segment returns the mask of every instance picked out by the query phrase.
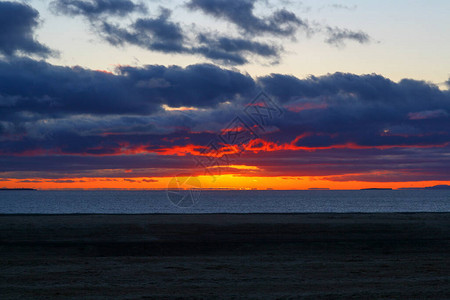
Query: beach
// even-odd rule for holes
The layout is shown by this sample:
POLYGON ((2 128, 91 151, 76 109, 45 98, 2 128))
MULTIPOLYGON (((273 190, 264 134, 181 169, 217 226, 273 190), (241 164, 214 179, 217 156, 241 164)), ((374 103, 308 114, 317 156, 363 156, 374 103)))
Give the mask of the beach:
POLYGON ((278 298, 291 297, 309 299, 340 299, 357 298, 398 299, 450 299, 450 213, 415 213, 323 214, 201 214, 95 215, 0 215, 0 299, 42 299, 53 298, 76 299, 91 299, 212 298, 278 298))

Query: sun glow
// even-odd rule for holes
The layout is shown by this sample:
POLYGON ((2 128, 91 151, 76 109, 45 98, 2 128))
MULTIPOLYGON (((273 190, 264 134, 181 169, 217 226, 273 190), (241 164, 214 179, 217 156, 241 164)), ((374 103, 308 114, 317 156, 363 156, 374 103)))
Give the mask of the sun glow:
MULTIPOLYGON (((242 176, 233 174, 211 176, 207 175, 194 176, 200 180, 201 188, 208 189, 223 189, 244 190, 248 189, 263 190, 271 189, 276 190, 306 190, 311 189, 352 190, 366 188, 417 188, 445 184, 450 185, 450 181, 426 181, 404 182, 368 182, 355 180, 351 181, 335 181, 334 177, 320 176, 278 176, 274 177, 252 176, 242 176)), ((25 188, 48 189, 165 189, 169 186, 169 182, 174 177, 151 177, 115 178, 101 178, 83 177, 81 178, 72 178, 50 179, 35 178, 21 179, 3 179, 0 186, 4 188, 25 188)))
POLYGON ((167 111, 183 111, 198 110, 198 108, 192 107, 187 107, 183 106, 179 107, 171 107, 165 104, 161 106, 163 107, 162 108, 167 111))

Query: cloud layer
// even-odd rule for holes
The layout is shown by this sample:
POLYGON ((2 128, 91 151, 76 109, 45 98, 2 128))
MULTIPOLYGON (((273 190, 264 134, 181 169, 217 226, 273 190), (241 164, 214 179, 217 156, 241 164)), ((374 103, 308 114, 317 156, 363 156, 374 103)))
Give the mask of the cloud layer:
POLYGON ((193 65, 183 68, 176 66, 119 67, 115 74, 80 68, 59 67, 48 63, 16 58, 0 63, 0 145, 1 177, 16 177, 39 176, 55 177, 73 174, 104 177, 111 176, 111 169, 117 169, 117 177, 130 168, 134 170, 129 176, 168 176, 184 171, 203 173, 204 169, 197 167, 194 158, 203 158, 211 153, 212 141, 231 132, 237 133, 248 128, 258 134, 243 142, 218 142, 215 157, 226 157, 235 165, 258 166, 255 170, 238 170, 228 167, 222 171, 258 176, 335 176, 332 180, 343 180, 355 177, 368 180, 383 171, 383 180, 448 180, 450 130, 450 93, 425 82, 405 79, 397 83, 379 75, 359 75, 340 73, 302 79, 290 75, 274 74, 255 79, 241 73, 206 64, 193 65), (265 118, 264 130, 259 130, 247 111, 256 107, 261 109, 259 100, 248 106, 262 87, 283 112, 276 118, 265 118), (232 119, 241 122, 240 127, 230 126, 232 119), (239 156, 236 147, 243 148, 239 156), (58 164, 48 162, 58 159, 58 164))

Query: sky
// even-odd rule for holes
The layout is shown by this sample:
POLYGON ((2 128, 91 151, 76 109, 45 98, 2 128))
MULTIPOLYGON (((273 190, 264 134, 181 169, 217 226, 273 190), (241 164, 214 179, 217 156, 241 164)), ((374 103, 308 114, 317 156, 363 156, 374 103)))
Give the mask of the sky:
POLYGON ((15 188, 66 189, 160 189, 169 187, 172 178, 198 177, 202 188, 263 189, 299 189, 322 188, 340 189, 421 187, 450 183, 450 57, 449 20, 450 1, 354 1, 220 0, 147 1, 121 0, 30 0, 26 1, 0 1, 0 187, 15 188))

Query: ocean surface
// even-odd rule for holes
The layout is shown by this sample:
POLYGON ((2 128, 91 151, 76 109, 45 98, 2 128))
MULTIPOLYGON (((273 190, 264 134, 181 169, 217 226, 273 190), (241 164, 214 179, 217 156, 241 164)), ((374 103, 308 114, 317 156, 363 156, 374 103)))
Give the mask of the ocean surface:
POLYGON ((380 190, 358 191, 330 191, 324 190, 306 191, 215 191, 211 190, 203 191, 196 190, 186 191, 130 191, 126 190, 102 191, 0 191, 0 214, 75 214, 79 213, 118 214, 165 213, 295 213, 332 212, 336 213, 359 212, 450 212, 450 190, 380 190))

